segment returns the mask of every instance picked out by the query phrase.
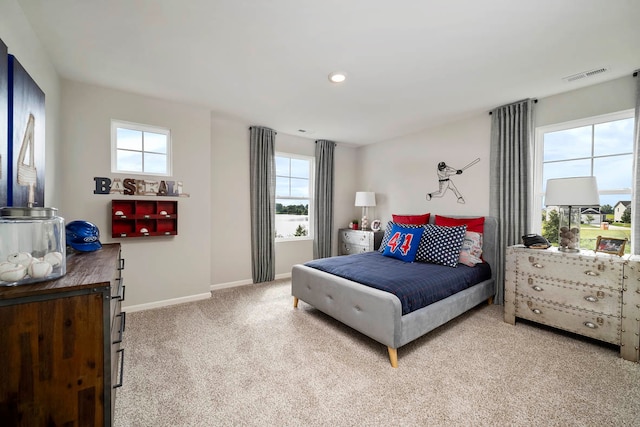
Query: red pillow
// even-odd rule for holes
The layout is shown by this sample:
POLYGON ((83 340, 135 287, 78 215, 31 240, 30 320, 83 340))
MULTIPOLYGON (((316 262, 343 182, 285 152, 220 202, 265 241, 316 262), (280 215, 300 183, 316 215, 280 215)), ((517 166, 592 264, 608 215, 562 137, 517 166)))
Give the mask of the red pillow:
POLYGON ((424 225, 428 223, 430 217, 430 213, 427 213, 423 215, 400 215, 392 214, 393 222, 399 224, 420 225, 424 225))
POLYGON ((471 218, 454 218, 436 215, 435 218, 435 225, 446 226, 452 226, 467 225, 467 231, 483 233, 485 217, 471 218))

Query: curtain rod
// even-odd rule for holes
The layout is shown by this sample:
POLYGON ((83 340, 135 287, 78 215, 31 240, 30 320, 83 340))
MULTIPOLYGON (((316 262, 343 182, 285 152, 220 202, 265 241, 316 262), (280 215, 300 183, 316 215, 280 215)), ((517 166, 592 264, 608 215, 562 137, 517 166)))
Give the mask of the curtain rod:
POLYGON ((254 128, 257 129, 261 129, 268 130, 274 132, 274 134, 276 134, 278 133, 274 130, 270 128, 262 126, 250 126, 249 128, 250 130, 254 128))
MULTIPOLYGON (((514 103, 503 105, 505 106, 517 104, 518 103, 522 101, 515 101, 517 102, 512 102, 514 103)), ((538 103, 538 100, 537 99, 533 99, 533 103, 538 103)), ((492 115, 492 111, 491 112, 490 110, 489 115, 492 115)), ((499 107, 498 107, 496 108, 501 108, 499 107)))

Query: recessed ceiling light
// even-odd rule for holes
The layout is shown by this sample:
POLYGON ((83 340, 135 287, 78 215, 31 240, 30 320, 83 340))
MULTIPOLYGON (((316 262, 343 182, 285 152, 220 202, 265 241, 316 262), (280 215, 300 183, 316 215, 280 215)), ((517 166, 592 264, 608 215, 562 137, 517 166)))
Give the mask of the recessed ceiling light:
POLYGON ((342 72, 331 72, 328 77, 330 82, 335 83, 340 83, 345 81, 346 79, 346 73, 342 72))

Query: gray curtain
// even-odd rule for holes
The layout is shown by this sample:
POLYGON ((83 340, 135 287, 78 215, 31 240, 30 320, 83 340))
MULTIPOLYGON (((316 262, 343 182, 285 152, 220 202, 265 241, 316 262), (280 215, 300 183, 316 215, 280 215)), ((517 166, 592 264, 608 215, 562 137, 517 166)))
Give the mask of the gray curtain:
POLYGON ((276 132, 268 128, 256 127, 250 127, 250 198, 252 265, 252 273, 253 283, 257 283, 274 280, 275 276, 275 161, 274 152, 276 132))
POLYGON ((494 299, 497 304, 504 304, 504 273, 506 248, 511 245, 521 243, 521 236, 530 230, 529 213, 532 168, 533 118, 533 104, 530 99, 496 108, 492 111, 490 161, 490 214, 498 219, 498 255, 496 265, 491 267, 496 268, 496 294, 494 299))
POLYGON ((640 254, 640 209, 638 208, 640 201, 640 77, 637 70, 633 75, 635 78, 636 87, 635 98, 635 119, 634 142, 633 180, 631 211, 632 216, 631 239, 631 253, 636 255, 640 254))
POLYGON ((314 194, 314 205, 315 209, 314 226, 315 231, 313 245, 313 255, 314 259, 329 257, 331 256, 333 228, 333 204, 334 182, 334 156, 335 142, 324 140, 317 140, 315 150, 315 160, 316 172, 314 194))

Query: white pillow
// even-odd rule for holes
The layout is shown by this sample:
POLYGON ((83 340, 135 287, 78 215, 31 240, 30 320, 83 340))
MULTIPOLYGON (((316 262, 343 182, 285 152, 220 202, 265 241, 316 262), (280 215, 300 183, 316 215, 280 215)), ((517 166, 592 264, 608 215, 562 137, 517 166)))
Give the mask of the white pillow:
POLYGON ((479 263, 484 262, 481 258, 482 252, 483 237, 482 233, 467 231, 460 250, 459 263, 472 267, 479 263))

